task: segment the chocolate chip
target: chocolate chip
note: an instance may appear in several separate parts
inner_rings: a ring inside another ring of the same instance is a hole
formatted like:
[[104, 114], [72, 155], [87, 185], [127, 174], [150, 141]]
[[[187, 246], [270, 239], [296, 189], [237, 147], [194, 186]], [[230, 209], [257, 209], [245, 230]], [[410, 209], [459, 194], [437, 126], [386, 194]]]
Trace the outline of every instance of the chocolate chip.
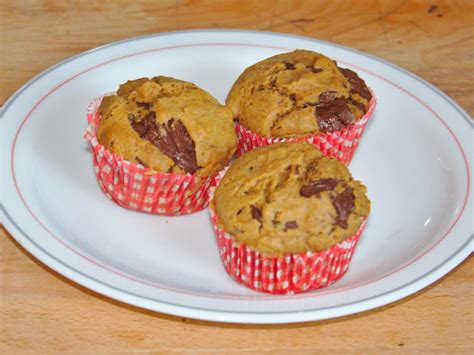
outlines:
[[285, 229], [294, 229], [298, 228], [297, 222], [295, 221], [289, 221], [285, 223]]
[[315, 113], [316, 119], [317, 117], [319, 127], [322, 132], [331, 132], [342, 129], [345, 126], [349, 124], [354, 120], [354, 116], [348, 105], [346, 100], [342, 98], [338, 98], [334, 100], [329, 102], [319, 102], [316, 106]]
[[160, 151], [171, 159], [187, 173], [193, 173], [200, 168], [197, 163], [194, 144], [185, 127], [181, 121], [177, 120], [171, 119], [165, 124], [156, 123], [156, 113], [151, 111], [141, 121], [136, 121], [134, 115], [129, 114], [129, 119], [134, 130], [143, 138], [147, 139], [157, 147]]
[[289, 96], [290, 100], [292, 100], [294, 102], [298, 101], [297, 100], [296, 94], [290, 94]]
[[242, 208], [238, 210], [236, 214], [239, 215], [242, 213], [243, 209], [244, 208]]
[[300, 191], [300, 195], [304, 197], [310, 197], [314, 195], [315, 195], [319, 197], [320, 193], [324, 191], [334, 190], [334, 189], [340, 181], [340, 180], [335, 179], [331, 178], [326, 178], [328, 179], [322, 179], [310, 182], [310, 183], [306, 185], [301, 187]]
[[261, 222], [262, 214], [261, 210], [257, 207], [253, 205], [250, 205], [251, 209], [251, 214], [252, 218], [257, 220]]
[[347, 221], [351, 212], [355, 209], [355, 197], [353, 193], [353, 189], [347, 186], [343, 192], [331, 197], [331, 200], [335, 208], [337, 213], [336, 224], [344, 228], [348, 227]]
[[314, 73], [318, 73], [323, 71], [323, 69], [322, 68], [312, 67], [306, 67], [309, 69]]
[[285, 68], [288, 70], [295, 70], [296, 68], [294, 64], [288, 62], [284, 62]]
[[139, 107], [143, 107], [149, 110], [151, 106], [151, 103], [141, 102], [136, 102], [136, 105]]
[[367, 100], [371, 99], [372, 95], [370, 91], [367, 87], [364, 81], [353, 71], [349, 69], [343, 68], [339, 68], [340, 72], [346, 77], [351, 85], [351, 93], [356, 93]]
[[428, 8], [427, 13], [431, 13], [430, 14], [435, 11], [438, 7], [437, 5], [432, 5]]

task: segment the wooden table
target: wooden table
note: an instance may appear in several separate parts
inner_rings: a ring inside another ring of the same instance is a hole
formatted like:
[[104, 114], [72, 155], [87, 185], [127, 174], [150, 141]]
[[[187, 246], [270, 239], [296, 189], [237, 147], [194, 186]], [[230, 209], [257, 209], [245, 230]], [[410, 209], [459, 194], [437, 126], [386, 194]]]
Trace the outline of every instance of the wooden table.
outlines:
[[[280, 0], [224, 1], [213, 0], [199, 1], [168, 0], [164, 1], [33, 1], [3, 0], [0, 6], [1, 42], [1, 83], [0, 104], [30, 78], [66, 57], [109, 42], [144, 34], [194, 28], [243, 28], [292, 33], [326, 40], [350, 46], [386, 59], [417, 74], [443, 90], [472, 115], [474, 111], [473, 73], [474, 69], [473, 2], [469, 0], [459, 1], [401, 1], [397, 0], [335, 1], [288, 1]], [[108, 299], [71, 282], [37, 261], [14, 240], [5, 229], [0, 228], [0, 353], [11, 353], [19, 351], [71, 351], [78, 352], [131, 350], [140, 351], [252, 351], [283, 352], [306, 351], [364, 351], [400, 350], [472, 352], [474, 347], [473, 257], [469, 258], [441, 280], [412, 296], [382, 308], [333, 320], [285, 325], [235, 325], [192, 320], [146, 311]]]

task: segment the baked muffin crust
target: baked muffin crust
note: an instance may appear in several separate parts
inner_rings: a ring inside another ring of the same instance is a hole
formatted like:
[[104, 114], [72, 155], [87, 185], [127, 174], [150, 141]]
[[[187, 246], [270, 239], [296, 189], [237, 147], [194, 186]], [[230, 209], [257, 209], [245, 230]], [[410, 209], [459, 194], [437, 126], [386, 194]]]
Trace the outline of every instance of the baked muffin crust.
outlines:
[[370, 212], [370, 202], [366, 195], [366, 187], [361, 183], [353, 179], [347, 168], [334, 158], [324, 157], [318, 149], [308, 143], [278, 143], [268, 146], [254, 149], [233, 162], [216, 189], [213, 202], [216, 213], [224, 230], [233, 236], [236, 241], [265, 254], [281, 256], [285, 254], [324, 250], [355, 234]]
[[98, 136], [99, 142], [108, 149], [134, 163], [138, 163], [160, 172], [196, 173], [205, 176], [213, 175], [226, 166], [235, 151], [237, 141], [230, 111], [208, 93], [191, 83], [164, 76], [159, 76], [151, 79], [143, 78], [133, 80], [121, 85], [116, 95], [105, 97], [102, 102], [99, 111], [102, 117], [99, 125]]
[[243, 72], [234, 84], [227, 98], [226, 103], [234, 115], [234, 119], [247, 128], [256, 133], [263, 136], [282, 137], [335, 131], [354, 123], [366, 113], [372, 96], [364, 81], [352, 70], [339, 68], [336, 62], [321, 54], [305, 50], [297, 50], [292, 52], [274, 56], [252, 65]]

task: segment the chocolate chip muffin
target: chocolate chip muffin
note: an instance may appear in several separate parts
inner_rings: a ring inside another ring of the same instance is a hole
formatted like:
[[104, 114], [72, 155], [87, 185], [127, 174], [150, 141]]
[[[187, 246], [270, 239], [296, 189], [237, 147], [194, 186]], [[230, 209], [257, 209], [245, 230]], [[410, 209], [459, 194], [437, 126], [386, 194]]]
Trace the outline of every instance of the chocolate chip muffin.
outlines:
[[336, 159], [324, 156], [318, 149], [307, 143], [276, 143], [269, 146], [254, 149], [234, 161], [216, 188], [212, 205], [225, 231], [231, 235], [237, 242], [266, 255], [279, 256], [290, 253], [318, 252], [326, 249], [356, 234], [369, 215], [370, 203], [366, 195], [366, 187], [358, 181], [354, 180], [346, 167]]
[[324, 55], [306, 50], [298, 50], [274, 56], [252, 65], [243, 72], [233, 86], [227, 97], [226, 103], [231, 110], [235, 120], [248, 129], [262, 136], [269, 137], [285, 137], [299, 135], [316, 134], [337, 131], [356, 122], [367, 113], [372, 96], [371, 92], [361, 78], [352, 70], [338, 67], [337, 63]]
[[101, 117], [98, 133], [98, 141], [109, 150], [123, 157], [128, 161], [139, 164], [159, 172], [187, 173], [208, 176], [215, 174], [227, 165], [236, 148], [237, 139], [233, 125], [231, 112], [208, 93], [191, 83], [164, 76], [150, 78], [142, 78], [133, 80], [121, 85], [116, 95], [104, 97], [99, 110]]

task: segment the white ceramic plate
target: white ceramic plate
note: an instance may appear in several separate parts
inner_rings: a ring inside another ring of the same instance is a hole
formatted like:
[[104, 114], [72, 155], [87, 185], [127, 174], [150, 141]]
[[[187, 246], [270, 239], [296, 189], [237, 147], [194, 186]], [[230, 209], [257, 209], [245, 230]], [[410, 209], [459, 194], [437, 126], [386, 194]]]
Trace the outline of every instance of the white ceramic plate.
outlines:
[[[472, 126], [469, 116], [449, 98], [423, 80], [387, 62], [354, 50], [306, 38], [272, 33], [241, 31], [187, 31], [135, 38], [92, 50], [64, 61], [37, 76], [11, 97], [4, 107], [1, 122], [3, 223], [16, 240], [42, 262], [79, 284], [115, 299], [144, 308], [181, 316], [225, 322], [264, 323], [296, 322], [341, 316], [377, 307], [402, 298], [432, 283], [461, 262], [472, 251], [472, 203], [470, 196], [472, 153]], [[86, 107], [93, 98], [116, 89], [120, 83], [133, 78], [163, 74], [193, 82], [207, 90], [223, 102], [231, 85], [245, 67], [269, 56], [298, 48], [304, 48], [321, 52], [358, 71], [378, 96], [378, 105], [350, 167], [355, 177], [366, 183], [374, 207], [348, 273], [338, 282], [328, 288], [298, 295], [278, 296], [257, 293], [237, 284], [227, 276], [219, 258], [207, 210], [184, 217], [160, 217], [133, 212], [120, 208], [103, 195], [94, 177], [90, 153], [83, 135], [86, 125]]]

